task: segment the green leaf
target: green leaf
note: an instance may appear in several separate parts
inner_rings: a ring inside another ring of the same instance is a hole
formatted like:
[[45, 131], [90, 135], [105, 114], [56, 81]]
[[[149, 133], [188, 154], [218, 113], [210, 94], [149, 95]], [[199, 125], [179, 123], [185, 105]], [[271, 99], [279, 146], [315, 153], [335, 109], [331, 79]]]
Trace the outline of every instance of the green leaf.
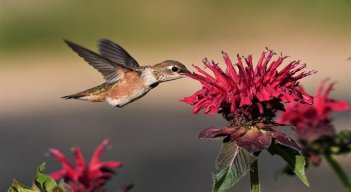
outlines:
[[61, 192], [61, 191], [64, 192], [73, 192], [73, 190], [69, 185], [65, 183], [63, 179], [61, 179], [56, 189], [57, 190]]
[[268, 150], [272, 155], [278, 155], [284, 159], [292, 170], [300, 179], [306, 186], [310, 186], [305, 172], [305, 167], [306, 163], [303, 155], [299, 151], [294, 148], [288, 147], [277, 143], [273, 143]]
[[40, 192], [40, 189], [34, 184], [33, 183], [32, 187], [29, 187], [21, 183], [14, 179], [12, 184], [10, 188], [9, 187], [8, 192]]
[[40, 184], [41, 187], [46, 191], [53, 191], [54, 189], [57, 190], [57, 183], [49, 176], [45, 174], [44, 175], [45, 163], [42, 163], [38, 168], [36, 174], [36, 176], [35, 181]]
[[329, 152], [333, 154], [343, 154], [350, 153], [351, 151], [351, 131], [349, 130], [343, 130], [338, 133], [338, 134], [334, 136], [332, 143], [328, 143], [329, 147]]
[[72, 190], [70, 186], [66, 184], [62, 180], [59, 185], [48, 175], [44, 174], [45, 164], [46, 163], [42, 163], [37, 169], [35, 181], [33, 182], [32, 187], [29, 187], [15, 180], [13, 180], [13, 182], [11, 186], [8, 190], [8, 192], [42, 192], [40, 191], [49, 192], [72, 192]]
[[250, 165], [255, 159], [256, 161], [256, 156], [253, 155], [237, 145], [233, 142], [225, 142], [222, 146], [220, 153], [217, 158], [216, 163], [216, 169], [213, 175], [213, 183], [214, 181], [212, 192], [224, 192], [231, 188], [235, 184], [239, 181], [239, 179], [246, 175], [250, 169]]

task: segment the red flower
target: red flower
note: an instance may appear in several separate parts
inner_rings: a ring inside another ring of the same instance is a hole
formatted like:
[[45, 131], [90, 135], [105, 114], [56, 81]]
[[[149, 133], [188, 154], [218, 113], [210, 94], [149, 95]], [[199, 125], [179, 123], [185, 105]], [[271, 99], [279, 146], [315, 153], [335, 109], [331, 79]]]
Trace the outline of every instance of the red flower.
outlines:
[[323, 92], [325, 81], [323, 81], [320, 85], [316, 92], [313, 105], [305, 105], [297, 103], [295, 104], [290, 104], [286, 107], [286, 111], [277, 119], [277, 122], [282, 123], [286, 123], [294, 125], [296, 128], [296, 130], [299, 140], [305, 142], [312, 142], [326, 136], [335, 136], [335, 130], [332, 124], [331, 112], [336, 111], [340, 111], [349, 110], [350, 106], [344, 101], [340, 100], [334, 100], [328, 97], [333, 88], [334, 84], [335, 83], [331, 83], [325, 91]]
[[50, 154], [54, 156], [61, 164], [63, 168], [60, 170], [50, 174], [51, 177], [56, 180], [63, 178], [73, 189], [76, 192], [85, 192], [100, 191], [104, 191], [101, 187], [113, 176], [114, 172], [111, 168], [117, 168], [122, 166], [123, 164], [119, 162], [115, 161], [102, 162], [100, 159], [102, 153], [110, 142], [106, 139], [100, 144], [94, 153], [89, 164], [87, 164], [83, 156], [79, 147], [73, 148], [74, 158], [75, 156], [76, 166], [72, 165], [62, 152], [56, 149], [50, 149]]
[[195, 114], [204, 108], [204, 113], [221, 113], [230, 124], [229, 128], [219, 129], [212, 128], [203, 130], [200, 134], [199, 138], [215, 139], [222, 138], [226, 141], [231, 141], [250, 152], [257, 152], [270, 147], [273, 141], [277, 143], [301, 151], [296, 142], [284, 134], [275, 131], [271, 128], [277, 125], [272, 119], [278, 110], [285, 111], [283, 103], [295, 102], [312, 104], [313, 98], [302, 89], [298, 84], [298, 80], [306, 76], [311, 75], [315, 71], [305, 72], [299, 72], [305, 68], [305, 64], [300, 64], [299, 61], [292, 61], [280, 70], [278, 69], [287, 57], [280, 56], [275, 60], [271, 62], [274, 53], [269, 50], [263, 52], [256, 67], [254, 67], [251, 55], [244, 59], [246, 66], [244, 66], [242, 59], [239, 55], [237, 56], [238, 62], [236, 71], [233, 65], [227, 54], [223, 52], [223, 56], [227, 67], [225, 73], [216, 63], [203, 60], [205, 66], [212, 70], [214, 77], [203, 70], [196, 66], [195, 67], [200, 74], [194, 73], [188, 75], [194, 79], [200, 81], [203, 88], [191, 96], [181, 100], [194, 106], [193, 111]]
[[185, 98], [181, 101], [194, 105], [193, 112], [194, 114], [203, 109], [205, 114], [209, 113], [213, 114], [217, 112], [222, 113], [228, 120], [245, 121], [256, 120], [261, 117], [270, 118], [274, 117], [277, 110], [284, 110], [283, 103], [296, 102], [312, 104], [313, 100], [312, 97], [299, 87], [297, 81], [302, 78], [314, 73], [314, 71], [297, 73], [306, 67], [298, 61], [292, 61], [280, 70], [278, 69], [287, 57], [280, 56], [275, 60], [270, 62], [274, 54], [271, 50], [263, 52], [256, 67], [254, 67], [251, 55], [244, 59], [246, 66], [244, 66], [242, 58], [238, 55], [237, 58], [238, 62], [236, 70], [227, 54], [223, 52], [223, 56], [227, 67], [224, 73], [215, 62], [209, 62], [206, 58], [203, 62], [205, 66], [212, 70], [214, 77], [203, 70], [196, 66], [195, 67], [200, 74], [195, 73], [188, 75], [192, 78], [201, 82], [203, 88], [191, 96]]

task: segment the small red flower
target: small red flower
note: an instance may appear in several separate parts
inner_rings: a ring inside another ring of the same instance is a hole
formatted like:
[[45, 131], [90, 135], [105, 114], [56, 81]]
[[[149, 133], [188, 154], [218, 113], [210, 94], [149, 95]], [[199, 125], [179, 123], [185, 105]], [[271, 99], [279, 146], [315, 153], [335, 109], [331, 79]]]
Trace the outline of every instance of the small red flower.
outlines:
[[242, 57], [237, 56], [236, 70], [227, 54], [223, 52], [223, 56], [227, 67], [224, 73], [214, 61], [210, 62], [206, 59], [202, 62], [213, 72], [214, 76], [212, 76], [200, 68], [195, 66], [196, 69], [200, 74], [195, 73], [188, 75], [192, 78], [201, 82], [203, 88], [191, 96], [185, 98], [181, 101], [194, 105], [193, 112], [194, 114], [203, 109], [205, 114], [209, 113], [213, 114], [217, 112], [222, 113], [227, 119], [255, 120], [261, 117], [266, 117], [270, 118], [274, 117], [277, 110], [284, 110], [283, 103], [295, 102], [312, 104], [313, 98], [298, 86], [298, 80], [314, 73], [316, 71], [304, 72], [299, 72], [305, 68], [305, 64], [302, 64], [298, 61], [292, 61], [280, 70], [278, 69], [287, 57], [285, 56], [280, 56], [275, 60], [271, 62], [274, 53], [270, 50], [264, 51], [255, 68], [250, 54], [245, 60], [246, 66], [244, 66]]
[[102, 153], [106, 148], [109, 144], [109, 141], [106, 139], [98, 146], [93, 155], [89, 164], [87, 164], [83, 156], [79, 147], [73, 148], [73, 151], [76, 163], [74, 167], [60, 150], [54, 149], [50, 149], [50, 154], [60, 162], [63, 168], [61, 170], [51, 173], [50, 175], [53, 179], [57, 180], [62, 178], [72, 187], [75, 192], [82, 192], [103, 191], [102, 186], [112, 177], [114, 173], [113, 168], [117, 168], [123, 166], [122, 162], [113, 161], [103, 162], [100, 160]]
[[349, 110], [350, 106], [346, 102], [342, 100], [334, 100], [328, 97], [333, 88], [334, 84], [335, 83], [331, 83], [323, 93], [323, 91], [326, 81], [323, 81], [320, 85], [316, 92], [313, 105], [304, 105], [299, 103], [293, 104], [289, 104], [286, 108], [286, 112], [282, 113], [276, 122], [283, 123], [293, 124], [296, 128], [297, 135], [299, 140], [305, 142], [312, 142], [326, 136], [335, 136], [335, 130], [332, 124], [332, 119], [331, 112], [336, 111], [340, 111]]

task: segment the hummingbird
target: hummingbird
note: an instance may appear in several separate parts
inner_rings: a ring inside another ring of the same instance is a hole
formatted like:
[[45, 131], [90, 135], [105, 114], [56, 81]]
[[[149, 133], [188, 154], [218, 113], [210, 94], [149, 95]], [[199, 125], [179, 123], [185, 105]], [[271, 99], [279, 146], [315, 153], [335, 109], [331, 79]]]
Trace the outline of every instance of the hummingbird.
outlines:
[[99, 54], [72, 42], [68, 40], [64, 40], [66, 44], [89, 64], [102, 74], [106, 82], [103, 83], [95, 87], [77, 93], [72, 95], [63, 96], [64, 99], [74, 99], [85, 100], [93, 102], [106, 102], [111, 105], [117, 107], [122, 107], [142, 97], [152, 89], [158, 86], [160, 83], [178, 79], [183, 77], [190, 72], [183, 63], [173, 60], [166, 60], [154, 65], [140, 66], [136, 60], [124, 49], [116, 43], [107, 39], [101, 39], [98, 44]]

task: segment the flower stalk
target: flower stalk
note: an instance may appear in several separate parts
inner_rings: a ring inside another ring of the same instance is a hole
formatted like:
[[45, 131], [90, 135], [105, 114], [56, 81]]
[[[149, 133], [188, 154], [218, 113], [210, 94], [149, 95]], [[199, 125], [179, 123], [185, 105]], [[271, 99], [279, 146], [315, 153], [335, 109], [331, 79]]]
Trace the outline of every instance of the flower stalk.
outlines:
[[324, 156], [329, 164], [337, 175], [344, 186], [347, 190], [349, 192], [351, 192], [351, 182], [348, 177], [344, 170], [343, 169], [331, 154], [325, 154]]
[[250, 180], [251, 188], [251, 192], [261, 192], [259, 178], [258, 162], [257, 158], [250, 166]]

